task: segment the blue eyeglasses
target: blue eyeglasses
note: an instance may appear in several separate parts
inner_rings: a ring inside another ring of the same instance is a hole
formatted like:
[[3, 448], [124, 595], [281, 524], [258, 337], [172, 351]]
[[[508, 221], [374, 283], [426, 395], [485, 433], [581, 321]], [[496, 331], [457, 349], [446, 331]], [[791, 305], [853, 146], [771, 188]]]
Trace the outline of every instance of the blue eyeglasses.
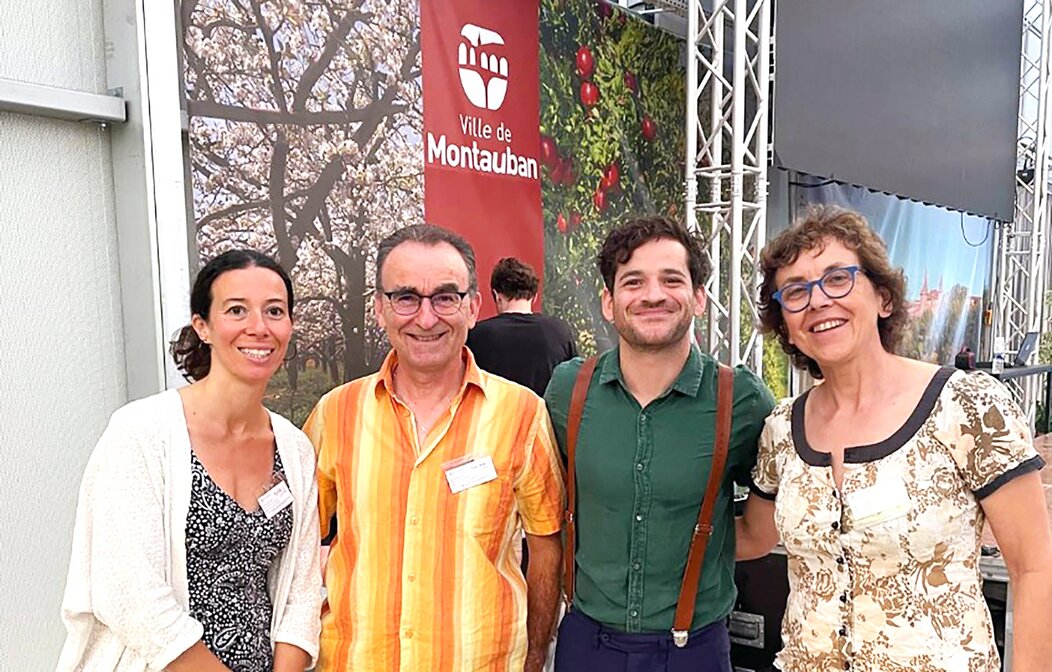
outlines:
[[865, 270], [857, 265], [834, 268], [828, 271], [819, 279], [807, 282], [800, 282], [788, 283], [772, 294], [772, 298], [780, 304], [785, 311], [793, 313], [800, 312], [809, 307], [814, 287], [818, 287], [830, 299], [842, 298], [851, 292], [855, 284], [856, 274]]

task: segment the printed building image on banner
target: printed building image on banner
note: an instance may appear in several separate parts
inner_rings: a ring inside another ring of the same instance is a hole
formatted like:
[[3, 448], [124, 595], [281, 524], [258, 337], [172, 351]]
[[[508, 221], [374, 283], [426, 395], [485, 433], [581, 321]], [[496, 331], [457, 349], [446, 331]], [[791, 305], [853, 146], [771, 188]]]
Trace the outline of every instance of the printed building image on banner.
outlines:
[[603, 285], [596, 266], [596, 256], [608, 230], [632, 216], [655, 213], [683, 219], [685, 143], [685, 72], [680, 64], [683, 42], [645, 22], [595, 0], [541, 0], [540, 63], [541, 90], [540, 144], [545, 262], [544, 312], [566, 319], [577, 332], [581, 352], [591, 354], [616, 344], [616, 333], [602, 317], [599, 299]]
[[320, 395], [334, 386], [377, 369], [388, 345], [372, 316], [373, 255], [377, 241], [399, 227], [423, 221], [423, 167], [419, 13], [416, 0], [350, 1], [184, 0], [180, 2], [193, 212], [197, 243], [202, 261], [233, 247], [251, 247], [277, 258], [294, 279], [296, 330], [289, 361], [272, 382], [267, 404], [300, 425]]
[[502, 256], [517, 256], [540, 271], [545, 267], [538, 154], [539, 149], [538, 21], [537, 1], [493, 2], [489, 0], [421, 0], [425, 159], [424, 175], [425, 213], [428, 222], [462, 233], [474, 246], [483, 298], [482, 318], [495, 312], [488, 287], [489, 272]]
[[956, 354], [964, 345], [978, 353], [984, 307], [988, 305], [993, 244], [992, 233], [993, 223], [985, 218], [968, 215], [847, 185], [825, 184], [796, 190], [801, 203], [835, 204], [860, 212], [887, 244], [891, 265], [903, 268], [907, 282], [906, 298], [909, 317], [906, 330], [898, 351], [902, 355], [944, 365], [952, 365]]

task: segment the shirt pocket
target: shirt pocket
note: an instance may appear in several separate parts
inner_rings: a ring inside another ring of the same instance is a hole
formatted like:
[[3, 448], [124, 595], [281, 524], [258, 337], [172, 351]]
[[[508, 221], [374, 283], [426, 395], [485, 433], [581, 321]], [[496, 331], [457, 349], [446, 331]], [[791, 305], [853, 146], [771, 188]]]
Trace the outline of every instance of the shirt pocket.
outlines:
[[458, 532], [468, 540], [475, 542], [491, 558], [495, 558], [506, 535], [514, 525], [513, 489], [509, 475], [499, 473], [496, 479], [469, 488], [450, 496], [456, 510]]

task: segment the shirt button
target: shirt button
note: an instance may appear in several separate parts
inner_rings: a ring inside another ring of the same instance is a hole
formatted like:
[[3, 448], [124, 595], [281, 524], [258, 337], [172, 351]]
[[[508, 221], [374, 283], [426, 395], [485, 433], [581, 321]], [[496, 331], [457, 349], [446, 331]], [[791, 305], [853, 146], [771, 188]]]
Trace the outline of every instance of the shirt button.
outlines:
[[638, 462], [640, 463], [637, 463], [636, 467], [638, 471], [642, 471], [644, 468], [644, 466], [642, 462]]
[[416, 525], [417, 525], [419, 520], [417, 515], [413, 514], [410, 518], [410, 524], [415, 526]]
[[636, 561], [633, 565], [633, 569], [638, 572], [641, 568], [641, 563], [637, 562]]
[[415, 580], [415, 574], [413, 573], [409, 573], [406, 579], [410, 582], [414, 582]]
[[404, 632], [404, 636], [408, 639], [412, 639], [413, 635], [413, 631], [410, 629], [406, 629]]
[[842, 556], [836, 557], [836, 561], [838, 565], [843, 565], [845, 562], [845, 558]]
[[845, 637], [847, 636], [847, 628], [845, 627], [841, 627], [839, 631], [840, 636]]
[[839, 527], [839, 523], [838, 521], [834, 521], [831, 526], [833, 530], [837, 530]]
[[634, 610], [631, 610], [630, 614], [634, 619], [634, 617], [638, 617], [638, 611], [633, 609]]
[[840, 600], [842, 603], [846, 603], [848, 601], [848, 597], [846, 593], [844, 593], [840, 595]]
[[641, 522], [643, 520], [643, 516], [640, 514], [636, 514], [635, 519], [637, 522]]

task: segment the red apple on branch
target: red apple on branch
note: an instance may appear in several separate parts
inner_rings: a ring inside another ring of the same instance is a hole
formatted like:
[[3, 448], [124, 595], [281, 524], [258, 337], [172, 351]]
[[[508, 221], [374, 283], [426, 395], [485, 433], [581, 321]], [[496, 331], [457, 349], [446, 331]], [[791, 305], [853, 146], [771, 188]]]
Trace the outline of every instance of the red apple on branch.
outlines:
[[559, 154], [557, 146], [552, 138], [545, 135], [541, 135], [540, 140], [540, 151], [542, 163], [550, 169], [553, 169], [559, 160]]
[[557, 185], [561, 184], [565, 176], [566, 167], [562, 160], [556, 157], [554, 166], [550, 168], [550, 177], [553, 184]]
[[607, 200], [606, 193], [601, 188], [597, 188], [593, 195], [593, 204], [598, 213], [604, 212], [607, 207]]
[[576, 176], [574, 166], [574, 161], [573, 157], [568, 157], [561, 161], [562, 169], [560, 183], [564, 185], [569, 186], [575, 182]]
[[557, 228], [560, 233], [566, 234], [568, 231], [568, 226], [567, 221], [563, 214], [559, 213], [556, 223]]
[[619, 181], [620, 179], [619, 168], [616, 162], [610, 164], [604, 172], [600, 182], [600, 186], [604, 191], [617, 190], [619, 189]]
[[599, 99], [599, 90], [597, 86], [591, 82], [586, 81], [581, 84], [580, 91], [580, 100], [585, 107], [590, 108], [597, 104]]
[[641, 131], [643, 136], [648, 142], [653, 141], [657, 134], [657, 127], [655, 122], [648, 116], [644, 116], [641, 122]]
[[590, 79], [594, 71], [595, 65], [595, 60], [589, 47], [582, 45], [578, 50], [576, 56], [576, 69], [580, 76], [585, 79]]

